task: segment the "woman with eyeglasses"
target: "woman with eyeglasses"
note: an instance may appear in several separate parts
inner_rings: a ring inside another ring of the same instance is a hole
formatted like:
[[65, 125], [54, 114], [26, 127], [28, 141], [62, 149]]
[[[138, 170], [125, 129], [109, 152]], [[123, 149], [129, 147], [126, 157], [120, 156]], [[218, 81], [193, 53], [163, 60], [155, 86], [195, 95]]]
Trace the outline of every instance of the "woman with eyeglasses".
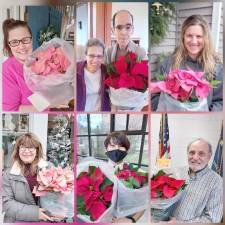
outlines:
[[77, 111], [110, 111], [110, 105], [108, 93], [105, 86], [104, 82], [106, 75], [106, 68], [104, 64], [103, 65], [105, 46], [101, 41], [97, 39], [89, 39], [86, 45], [85, 52], [86, 56], [86, 60], [77, 63]]
[[13, 111], [28, 112], [32, 112], [36, 111], [27, 98], [32, 94], [25, 82], [23, 70], [23, 65], [28, 56], [32, 51], [32, 35], [31, 30], [28, 25], [25, 21], [16, 20], [12, 19], [8, 19], [3, 22], [3, 49], [4, 55], [9, 57], [3, 62], [2, 71], [2, 86], [3, 90], [2, 95], [2, 101], [3, 111]]
[[41, 143], [35, 135], [31, 133], [27, 133], [18, 137], [14, 146], [12, 156], [12, 166], [7, 170], [3, 173], [3, 180], [2, 184], [3, 192], [2, 197], [4, 217], [4, 221], [9, 223], [14, 222], [21, 222], [42, 221], [51, 221], [55, 218], [48, 216], [44, 209], [39, 207], [38, 202], [38, 198], [32, 194], [33, 189], [36, 184], [37, 186], [37, 171], [41, 169], [49, 166], [48, 162], [44, 160], [44, 156]]

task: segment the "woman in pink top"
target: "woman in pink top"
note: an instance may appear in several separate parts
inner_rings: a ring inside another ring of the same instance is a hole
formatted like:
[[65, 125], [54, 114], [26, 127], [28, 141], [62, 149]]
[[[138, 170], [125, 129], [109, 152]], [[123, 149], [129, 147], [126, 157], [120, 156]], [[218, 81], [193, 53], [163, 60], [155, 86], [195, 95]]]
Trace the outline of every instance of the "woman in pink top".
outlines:
[[2, 80], [2, 84], [3, 90], [2, 97], [3, 111], [13, 111], [28, 112], [32, 112], [36, 111], [27, 98], [32, 94], [32, 93], [27, 86], [24, 79], [23, 65], [27, 57], [32, 51], [32, 35], [31, 30], [26, 22], [12, 19], [8, 19], [3, 22], [3, 31], [4, 37], [3, 50], [5, 55], [10, 56], [7, 60], [3, 62], [2, 72], [3, 72]]

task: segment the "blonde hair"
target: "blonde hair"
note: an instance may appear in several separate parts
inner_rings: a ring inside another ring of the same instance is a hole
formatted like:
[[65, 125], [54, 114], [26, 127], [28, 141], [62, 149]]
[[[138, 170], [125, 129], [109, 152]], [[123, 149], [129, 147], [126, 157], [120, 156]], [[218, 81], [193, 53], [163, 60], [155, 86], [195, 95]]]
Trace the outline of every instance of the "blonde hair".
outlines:
[[[14, 146], [12, 156], [12, 161], [13, 163], [17, 162], [20, 168], [23, 175], [27, 175], [29, 172], [33, 175], [37, 173], [38, 164], [41, 158], [42, 159], [44, 156], [42, 146], [42, 145], [37, 136], [32, 133], [27, 133], [18, 137]], [[19, 150], [20, 146], [31, 147], [36, 149], [36, 154], [35, 158], [31, 164], [30, 169], [30, 171], [26, 171], [26, 166], [22, 160], [20, 158], [19, 154]]]
[[191, 26], [197, 25], [201, 26], [203, 30], [203, 34], [204, 46], [197, 60], [203, 68], [203, 70], [205, 73], [205, 78], [210, 81], [215, 77], [216, 63], [222, 62], [221, 61], [219, 57], [216, 53], [213, 46], [211, 34], [209, 26], [205, 19], [200, 15], [192, 15], [185, 20], [182, 25], [180, 42], [173, 55], [173, 61], [172, 68], [175, 69], [179, 69], [180, 66], [183, 61], [187, 58], [188, 54], [187, 50], [184, 45], [184, 36], [187, 29]]

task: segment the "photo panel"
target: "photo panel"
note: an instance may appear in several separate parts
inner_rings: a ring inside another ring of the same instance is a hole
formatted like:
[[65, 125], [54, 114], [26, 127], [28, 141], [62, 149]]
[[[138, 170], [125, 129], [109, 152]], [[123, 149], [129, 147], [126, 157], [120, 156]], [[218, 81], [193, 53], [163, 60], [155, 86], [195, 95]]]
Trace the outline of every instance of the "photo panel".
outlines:
[[26, 114], [4, 113], [2, 116], [2, 122], [4, 126], [2, 133], [2, 150], [3, 174], [1, 187], [2, 189], [2, 205], [4, 222], [13, 223], [18, 222], [42, 222], [46, 221], [57, 222], [74, 222], [74, 114]]
[[148, 54], [149, 50], [148, 41], [148, 2], [84, 2], [79, 4], [76, 10], [76, 34], [76, 70], [77, 78], [76, 82], [77, 86], [77, 111], [93, 112], [106, 111], [110, 111], [114, 112], [121, 111], [133, 111], [137, 112], [144, 111], [148, 111], [149, 102], [148, 91]]
[[3, 28], [1, 48], [4, 54], [2, 60], [2, 110], [5, 112], [19, 112], [23, 113], [36, 112], [69, 111], [74, 111], [74, 80], [75, 76], [74, 67], [75, 14], [75, 5], [65, 5], [47, 4], [42, 0], [42, 5], [25, 3], [14, 5], [4, 4], [1, 8], [1, 23]]
[[129, 114], [77, 114], [77, 151], [76, 180], [77, 184], [76, 197], [76, 211], [77, 217], [76, 221], [80, 223], [85, 222], [117, 223], [137, 221], [138, 222], [148, 222], [149, 218], [149, 208], [148, 163], [148, 114], [133, 115]]
[[172, 113], [168, 114], [165, 113], [161, 114], [151, 114], [151, 168], [151, 197], [150, 201], [151, 209], [151, 222], [169, 221], [170, 222], [174, 221], [179, 223], [186, 222], [194, 223], [207, 221], [218, 223], [222, 222], [223, 212], [223, 113], [193, 114], [178, 114]]
[[223, 2], [201, 1], [175, 1], [162, 1], [160, 2], [153, 2], [150, 7], [151, 8], [150, 17], [150, 39], [151, 51], [150, 49], [151, 86], [150, 90], [151, 94], [151, 110], [161, 112], [176, 112], [193, 111], [198, 112], [223, 111]]

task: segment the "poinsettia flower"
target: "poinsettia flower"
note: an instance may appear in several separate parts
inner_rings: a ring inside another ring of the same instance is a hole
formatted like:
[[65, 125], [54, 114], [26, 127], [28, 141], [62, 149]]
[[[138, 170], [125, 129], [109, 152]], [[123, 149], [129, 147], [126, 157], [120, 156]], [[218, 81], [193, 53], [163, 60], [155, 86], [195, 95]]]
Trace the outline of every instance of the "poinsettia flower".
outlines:
[[177, 180], [174, 178], [170, 178], [168, 182], [171, 188], [172, 187], [178, 189], [182, 187], [185, 183], [185, 180]]
[[107, 208], [106, 207], [103, 203], [103, 202], [99, 200], [95, 200], [97, 201], [94, 201], [90, 209], [90, 213], [92, 218], [95, 220], [96, 220], [104, 213]]
[[130, 176], [131, 174], [129, 170], [121, 170], [123, 171], [119, 171], [117, 174], [117, 176], [120, 180], [121, 179], [127, 180]]
[[147, 77], [148, 75], [148, 65], [142, 62], [139, 62], [135, 64], [131, 71], [131, 74], [134, 75], [139, 75], [139, 74], [143, 75]]
[[173, 197], [176, 193], [176, 189], [168, 186], [169, 185], [165, 185], [163, 188], [163, 197], [168, 198], [169, 198]]
[[113, 185], [107, 185], [103, 191], [102, 192], [103, 198], [107, 201], [109, 201], [107, 202], [111, 201], [113, 193]]
[[137, 56], [134, 52], [129, 52], [125, 55], [123, 55], [119, 57], [118, 61], [116, 61], [112, 63], [107, 66], [108, 76], [104, 83], [108, 86], [116, 89], [123, 88], [127, 88], [139, 91], [143, 91], [146, 90], [148, 83], [148, 65], [147, 61], [137, 61]]
[[127, 72], [127, 68], [128, 66], [126, 62], [124, 61], [117, 61], [113, 63], [114, 68], [115, 68], [116, 73], [120, 74], [125, 73]]
[[65, 73], [70, 64], [69, 60], [68, 59], [64, 53], [61, 47], [50, 47], [44, 50], [40, 51], [39, 51], [35, 53], [36, 60], [32, 62], [31, 69], [35, 74], [45, 76], [52, 74], [58, 74]]
[[121, 73], [118, 85], [119, 85], [120, 88], [130, 88], [134, 87], [135, 83], [135, 80], [133, 76], [131, 76], [127, 73]]

